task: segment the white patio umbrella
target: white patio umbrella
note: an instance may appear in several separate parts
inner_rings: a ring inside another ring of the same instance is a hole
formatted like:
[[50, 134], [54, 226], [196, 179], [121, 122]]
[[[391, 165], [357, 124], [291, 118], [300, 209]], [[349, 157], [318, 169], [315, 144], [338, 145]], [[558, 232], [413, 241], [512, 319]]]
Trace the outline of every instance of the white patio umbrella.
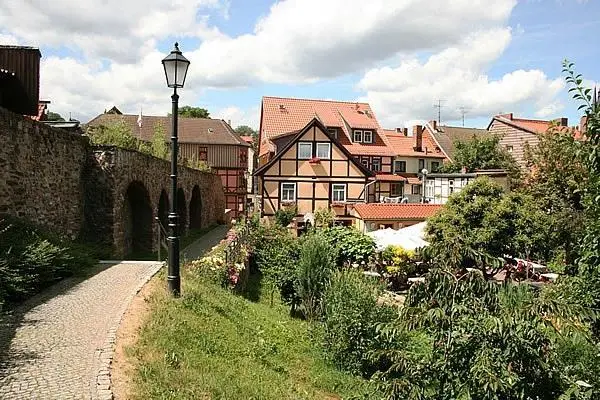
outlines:
[[391, 245], [401, 246], [403, 248], [407, 250], [413, 250], [417, 248], [427, 246], [428, 242], [423, 239], [425, 235], [424, 230], [426, 222], [422, 222], [399, 230], [395, 230], [390, 228], [373, 231], [366, 234], [370, 236], [374, 239], [377, 249], [378, 250], [382, 250]]

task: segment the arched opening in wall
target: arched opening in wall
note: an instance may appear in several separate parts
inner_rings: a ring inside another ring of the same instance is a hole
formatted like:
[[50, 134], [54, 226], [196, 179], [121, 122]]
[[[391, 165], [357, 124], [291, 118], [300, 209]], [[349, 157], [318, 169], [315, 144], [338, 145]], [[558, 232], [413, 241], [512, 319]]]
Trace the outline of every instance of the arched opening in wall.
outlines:
[[153, 232], [152, 234], [153, 213], [149, 194], [144, 185], [140, 181], [135, 181], [129, 184], [126, 195], [125, 203], [125, 222], [124, 227], [125, 251], [126, 255], [141, 254], [152, 251]]
[[163, 189], [161, 192], [158, 204], [157, 216], [158, 216], [160, 222], [164, 228], [164, 229], [168, 230], [168, 217], [170, 205], [169, 199], [166, 191]]
[[184, 191], [182, 188], [179, 188], [177, 192], [177, 213], [179, 218], [178, 223], [179, 221], [179, 233], [183, 235], [187, 230], [187, 209], [186, 204], [187, 204]]
[[192, 193], [189, 208], [190, 214], [189, 221], [189, 225], [190, 229], [197, 229], [201, 228], [202, 222], [202, 208], [200, 190], [199, 186], [195, 185], [192, 191]]

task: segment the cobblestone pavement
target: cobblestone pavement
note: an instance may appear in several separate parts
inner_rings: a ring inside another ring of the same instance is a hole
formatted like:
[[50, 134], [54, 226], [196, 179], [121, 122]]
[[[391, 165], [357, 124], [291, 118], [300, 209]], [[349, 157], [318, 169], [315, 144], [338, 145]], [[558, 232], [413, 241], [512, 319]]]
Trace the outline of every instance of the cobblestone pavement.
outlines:
[[12, 315], [0, 318], [0, 399], [41, 399], [45, 400], [60, 399], [98, 399], [111, 398], [107, 365], [113, 354], [108, 350], [114, 342], [114, 335], [123, 314], [134, 295], [153, 274], [157, 272], [161, 265], [155, 262], [124, 262], [114, 265], [104, 266], [101, 271], [88, 279], [78, 283], [72, 280], [64, 281], [22, 305]]

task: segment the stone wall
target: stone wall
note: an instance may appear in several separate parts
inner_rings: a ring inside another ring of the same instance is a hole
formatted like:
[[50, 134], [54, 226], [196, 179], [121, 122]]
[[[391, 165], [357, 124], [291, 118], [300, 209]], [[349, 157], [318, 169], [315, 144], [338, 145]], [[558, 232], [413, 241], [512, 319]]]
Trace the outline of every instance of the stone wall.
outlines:
[[[100, 243], [112, 248], [116, 256], [123, 256], [139, 250], [156, 250], [158, 226], [154, 218], [159, 215], [159, 199], [163, 193], [162, 215], [166, 216], [170, 200], [170, 162], [137, 152], [111, 147], [92, 146], [87, 137], [50, 127], [0, 108], [0, 213], [25, 218], [59, 233], [90, 242]], [[180, 205], [182, 234], [190, 227], [198, 228], [224, 222], [225, 200], [221, 180], [217, 175], [179, 166]]]
[[[170, 205], [171, 199], [170, 162], [137, 152], [111, 147], [96, 147], [93, 151], [93, 157], [96, 161], [97, 168], [88, 181], [87, 189], [90, 206], [86, 213], [88, 221], [94, 221], [87, 233], [90, 238], [97, 237], [113, 244], [116, 255], [124, 255], [131, 252], [135, 240], [140, 238], [132, 238], [132, 230], [139, 229], [144, 241], [148, 239], [149, 232], [146, 225], [150, 224], [151, 234], [150, 240], [152, 249], [156, 250], [158, 227], [155, 219], [159, 214], [159, 203], [162, 190], [166, 193]], [[185, 204], [185, 209], [179, 217], [181, 234], [190, 227], [190, 210], [199, 206], [201, 217], [197, 228], [202, 228], [218, 223], [224, 223], [225, 200], [220, 178], [213, 174], [178, 166], [178, 186], [185, 197], [177, 201]], [[196, 185], [199, 190], [199, 198], [193, 198], [192, 192]], [[148, 222], [148, 211], [151, 211], [152, 222]]]
[[82, 179], [89, 147], [87, 138], [59, 129], [53, 128], [0, 108], [0, 214], [7, 214], [27, 219], [73, 238], [78, 236], [84, 224], [84, 199], [82, 187]]

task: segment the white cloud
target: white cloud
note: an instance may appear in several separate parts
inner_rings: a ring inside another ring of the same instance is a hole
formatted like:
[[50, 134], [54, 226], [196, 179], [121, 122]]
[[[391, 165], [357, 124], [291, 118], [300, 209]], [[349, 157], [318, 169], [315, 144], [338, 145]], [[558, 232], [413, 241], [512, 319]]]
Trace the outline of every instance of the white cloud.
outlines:
[[[351, 73], [365, 73], [359, 85], [383, 122], [394, 123], [408, 119], [430, 118], [433, 101], [439, 98], [446, 99], [444, 114], [448, 116], [451, 107], [468, 106], [477, 115], [512, 109], [516, 105], [533, 102], [540, 113], [548, 112], [556, 93], [562, 86], [539, 71], [514, 71], [497, 80], [490, 80], [485, 72], [510, 43], [510, 31], [505, 27], [517, 0], [428, 0], [285, 0], [277, 1], [256, 24], [252, 32], [234, 37], [225, 34], [212, 24], [209, 15], [217, 13], [227, 20], [230, 10], [230, 0], [55, 0], [49, 8], [46, 0], [4, 0], [0, 5], [0, 41], [40, 46], [42, 50], [41, 91], [44, 99], [52, 100], [52, 110], [86, 120], [114, 104], [124, 111], [135, 112], [143, 105], [145, 113], [165, 114], [170, 111], [169, 91], [164, 85], [160, 61], [167, 51], [157, 49], [157, 43], [176, 37], [200, 39], [202, 43], [195, 49], [184, 48], [185, 55], [192, 61], [185, 89], [181, 91], [181, 104], [192, 104], [206, 88], [233, 88], [269, 83], [303, 84]], [[243, 110], [233, 105], [213, 112], [214, 116], [232, 120], [232, 124], [258, 125], [259, 109]], [[434, 53], [424, 64], [410, 55], [423, 52]], [[51, 49], [71, 49], [70, 56], [52, 56]], [[393, 59], [402, 61], [397, 67], [385, 66]]]
[[253, 33], [235, 37], [220, 35], [205, 41], [190, 56], [197, 74], [195, 79], [205, 86], [245, 86], [257, 81], [285, 83], [312, 82], [320, 79], [363, 70], [400, 52], [441, 48], [459, 42], [462, 37], [475, 29], [487, 29], [505, 24], [516, 2], [511, 0], [484, 1], [457, 0], [450, 3], [445, 0], [430, 0], [426, 2], [417, 0], [372, 0], [368, 2], [353, 0], [288, 0], [275, 3], [268, 14], [257, 23]]
[[211, 112], [211, 117], [222, 119], [226, 121], [230, 121], [231, 125], [234, 129], [241, 125], [246, 125], [258, 130], [259, 122], [259, 115], [260, 111], [258, 106], [243, 110], [236, 106], [230, 106], [214, 111], [216, 112]]
[[564, 86], [562, 79], [550, 79], [540, 70], [519, 70], [508, 73], [495, 80], [490, 78], [486, 73], [489, 67], [498, 59], [511, 41], [511, 32], [509, 28], [496, 28], [472, 33], [459, 44], [432, 55], [424, 63], [415, 58], [404, 59], [399, 66], [376, 68], [366, 72], [357, 87], [366, 92], [364, 100], [369, 101], [377, 112], [379, 118], [386, 126], [398, 126], [409, 119], [434, 119], [436, 112], [433, 106], [439, 99], [443, 99], [442, 120], [456, 120], [462, 117], [459, 107], [466, 107], [469, 118], [480, 117], [488, 117], [501, 111], [508, 111], [529, 105], [534, 106], [538, 114], [546, 116], [561, 110], [562, 106], [556, 99], [557, 94]]

